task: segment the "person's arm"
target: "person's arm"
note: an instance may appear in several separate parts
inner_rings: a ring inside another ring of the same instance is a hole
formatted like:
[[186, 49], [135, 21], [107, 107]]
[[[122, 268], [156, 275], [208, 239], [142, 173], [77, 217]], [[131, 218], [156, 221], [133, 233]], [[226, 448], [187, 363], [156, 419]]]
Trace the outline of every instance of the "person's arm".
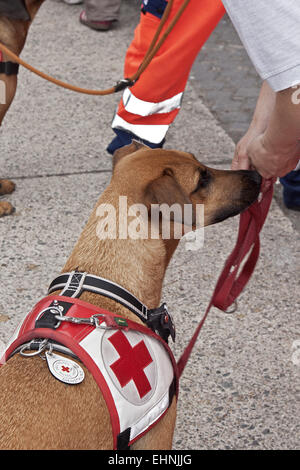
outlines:
[[247, 147], [247, 157], [237, 165], [243, 168], [251, 164], [265, 177], [282, 176], [295, 168], [298, 162], [300, 131], [300, 106], [293, 104], [292, 99], [294, 92], [293, 85], [300, 82], [300, 31], [299, 27], [300, 13], [300, 2], [296, 0], [289, 2], [282, 2], [282, 0], [262, 0], [258, 1], [248, 0], [222, 0], [225, 7], [253, 64], [262, 79], [267, 81], [269, 86], [276, 92], [274, 106], [266, 129], [260, 135], [253, 137]]
[[276, 93], [276, 99], [274, 108], [268, 125], [266, 131], [259, 136], [253, 139], [248, 148], [248, 153], [251, 163], [262, 176], [266, 178], [275, 177], [281, 177], [294, 170], [299, 161], [300, 155], [300, 106], [294, 103], [292, 98], [294, 90], [291, 88]]
[[249, 129], [236, 145], [234, 157], [232, 163], [232, 170], [246, 169], [250, 169], [250, 162], [247, 150], [250, 143], [254, 138], [262, 134], [266, 129], [269, 123], [270, 118], [275, 105], [276, 95], [266, 81], [264, 81], [257, 102], [256, 106]]

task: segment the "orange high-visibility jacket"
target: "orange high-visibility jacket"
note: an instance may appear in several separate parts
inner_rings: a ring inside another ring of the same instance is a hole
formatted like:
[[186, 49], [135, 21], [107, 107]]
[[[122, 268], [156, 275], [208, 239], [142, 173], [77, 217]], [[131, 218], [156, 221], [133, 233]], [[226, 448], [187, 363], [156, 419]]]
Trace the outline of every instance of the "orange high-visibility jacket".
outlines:
[[[169, 127], [179, 112], [184, 91], [192, 65], [201, 48], [224, 14], [225, 10], [221, 0], [191, 0], [178, 22], [148, 67], [134, 86], [125, 90], [112, 123], [112, 127], [117, 134], [124, 133], [132, 134], [142, 140], [151, 143], [154, 147], [162, 144]], [[124, 78], [134, 74], [138, 68], [149, 46], [158, 26], [160, 19], [167, 4], [166, 0], [143, 0], [140, 22], [135, 31], [134, 38], [128, 49], [125, 60]], [[163, 30], [167, 27], [182, 4], [184, 0], [175, 0], [170, 16]]]

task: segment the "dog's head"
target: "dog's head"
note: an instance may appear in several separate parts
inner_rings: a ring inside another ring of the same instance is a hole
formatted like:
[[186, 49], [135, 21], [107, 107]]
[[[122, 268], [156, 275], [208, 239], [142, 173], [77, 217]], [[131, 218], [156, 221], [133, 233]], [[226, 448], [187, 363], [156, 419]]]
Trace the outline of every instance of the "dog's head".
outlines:
[[[151, 205], [157, 205], [166, 204], [171, 206], [175, 203], [183, 208], [186, 204], [192, 206], [193, 220], [192, 226], [194, 230], [196, 204], [204, 204], [204, 226], [214, 224], [241, 213], [256, 200], [260, 192], [261, 178], [256, 171], [230, 171], [212, 169], [202, 164], [191, 154], [174, 150], [152, 149], [140, 143], [133, 141], [131, 144], [116, 151], [113, 160], [113, 179], [118, 182], [118, 187], [123, 194], [131, 194], [135, 203], [146, 204], [149, 209]], [[183, 220], [173, 219], [178, 223]]]

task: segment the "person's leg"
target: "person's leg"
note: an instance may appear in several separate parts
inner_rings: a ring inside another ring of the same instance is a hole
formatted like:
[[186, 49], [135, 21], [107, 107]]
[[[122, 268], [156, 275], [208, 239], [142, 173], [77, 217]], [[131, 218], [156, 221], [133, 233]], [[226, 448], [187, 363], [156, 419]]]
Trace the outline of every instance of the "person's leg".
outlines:
[[120, 10], [121, 0], [85, 0], [84, 3], [87, 19], [90, 21], [113, 21], [118, 19]]
[[119, 16], [119, 12], [121, 4], [121, 0], [84, 0], [84, 10], [80, 14], [79, 20], [83, 24], [93, 29], [101, 31], [105, 31], [109, 30], [112, 26], [114, 21], [118, 20]]
[[[221, 0], [191, 0], [180, 19], [151, 63], [133, 87], [125, 90], [112, 124], [112, 128], [117, 135], [107, 149], [109, 153], [113, 153], [116, 149], [131, 142], [132, 138], [137, 138], [152, 147], [161, 147], [169, 127], [179, 112], [183, 94], [192, 65], [201, 48], [222, 17], [225, 11]], [[167, 4], [166, 0], [144, 0], [140, 22], [135, 31], [134, 38], [126, 54], [124, 72], [124, 77], [130, 77], [136, 72], [149, 46], [159, 24], [160, 19]], [[166, 29], [182, 4], [183, 0], [175, 0], [171, 14], [163, 31]]]
[[285, 206], [290, 209], [299, 210], [300, 212], [300, 170], [296, 170], [289, 173], [284, 177], [279, 179], [283, 187], [283, 198]]

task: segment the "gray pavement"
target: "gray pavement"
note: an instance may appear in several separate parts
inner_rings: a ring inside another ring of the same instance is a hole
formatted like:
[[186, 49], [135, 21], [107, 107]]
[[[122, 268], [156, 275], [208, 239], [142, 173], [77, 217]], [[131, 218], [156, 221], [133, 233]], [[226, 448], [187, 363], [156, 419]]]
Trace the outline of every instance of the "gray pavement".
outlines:
[[[299, 449], [299, 414], [300, 362], [296, 347], [300, 339], [299, 266], [299, 233], [274, 199], [261, 239], [261, 256], [256, 270], [247, 288], [240, 297], [238, 312], [230, 316], [213, 308], [182, 377], [174, 449]], [[94, 98], [67, 92], [47, 83], [22, 69], [17, 96], [1, 130], [1, 149], [0, 160], [1, 176], [11, 177], [17, 182], [17, 191], [9, 197], [17, 209], [14, 216], [0, 219], [0, 341], [5, 344], [20, 320], [46, 292], [48, 284], [60, 270], [79, 235], [98, 197], [109, 181], [111, 162], [105, 148], [112, 136], [110, 124], [119, 96]], [[121, 78], [124, 55], [138, 20], [138, 1], [123, 0], [119, 27], [105, 34], [97, 33], [84, 28], [78, 21], [79, 8], [52, 1], [44, 4], [33, 26], [23, 54], [24, 59], [60, 78], [89, 88], [105, 88]], [[198, 252], [187, 251], [183, 240], [170, 265], [164, 284], [163, 297], [173, 314], [177, 328], [177, 340], [173, 351], [178, 358], [206, 308], [221, 269], [235, 242], [239, 218], [235, 218], [206, 229], [204, 247]], [[168, 136], [167, 147], [191, 151], [202, 161], [216, 167], [228, 168], [235, 143], [199, 95], [197, 80], [191, 79], [187, 87], [182, 109]]]

